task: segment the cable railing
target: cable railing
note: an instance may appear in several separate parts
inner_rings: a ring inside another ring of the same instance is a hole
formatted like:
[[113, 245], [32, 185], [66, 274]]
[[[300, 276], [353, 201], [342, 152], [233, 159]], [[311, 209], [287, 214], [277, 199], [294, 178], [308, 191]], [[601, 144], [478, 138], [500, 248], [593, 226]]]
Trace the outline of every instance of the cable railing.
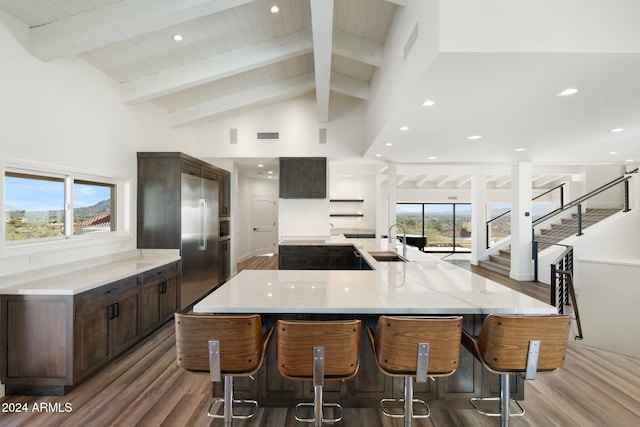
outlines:
[[[565, 250], [550, 264], [551, 272], [551, 293], [550, 304], [556, 306], [558, 314], [564, 314], [570, 306], [577, 326], [577, 334], [574, 339], [579, 340], [583, 339], [583, 335], [573, 278], [574, 258], [572, 246], [556, 244], [554, 245], [564, 246]], [[534, 242], [534, 245], [539, 242]]]
[[[547, 215], [551, 212], [561, 209], [564, 205], [564, 182], [556, 187], [552, 188], [532, 199], [532, 208], [531, 206], [532, 219], [536, 219]], [[486, 222], [486, 248], [489, 249], [491, 244], [503, 238], [508, 237], [511, 233], [511, 209]]]

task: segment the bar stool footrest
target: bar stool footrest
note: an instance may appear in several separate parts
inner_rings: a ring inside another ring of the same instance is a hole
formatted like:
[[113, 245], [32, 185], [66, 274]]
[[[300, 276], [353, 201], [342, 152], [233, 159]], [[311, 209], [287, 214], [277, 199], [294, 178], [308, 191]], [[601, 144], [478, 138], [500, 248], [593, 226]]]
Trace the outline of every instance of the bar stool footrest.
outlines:
[[[501, 412], [488, 412], [481, 409], [475, 402], [498, 401], [502, 400], [498, 397], [494, 397], [480, 398], [475, 397], [470, 399], [470, 402], [476, 411], [484, 416], [497, 417], [501, 416]], [[520, 411], [519, 413], [512, 413], [509, 408], [509, 417], [520, 417], [525, 414], [525, 410], [516, 399], [510, 399], [510, 401], [516, 405]]]
[[[403, 413], [398, 414], [390, 412], [385, 406], [385, 404], [390, 403], [404, 403], [404, 399], [398, 399], [387, 398], [379, 400], [380, 406], [382, 411], [385, 416], [393, 418], [404, 418], [404, 408], [398, 408], [403, 409]], [[426, 414], [411, 414], [413, 418], [417, 419], [426, 418], [430, 418], [430, 410], [428, 404], [424, 400], [418, 399], [412, 399], [413, 403], [416, 403], [423, 406], [426, 410]]]
[[[341, 405], [336, 403], [323, 403], [322, 406], [324, 408], [335, 408], [339, 409], [339, 416], [334, 418], [325, 418], [323, 417], [321, 421], [324, 423], [335, 423], [341, 421], [343, 417], [343, 409]], [[309, 423], [314, 423], [316, 422], [315, 418], [303, 418], [298, 415], [298, 409], [304, 407], [310, 407], [313, 411], [314, 407], [314, 403], [298, 403], [295, 409], [294, 416], [297, 421]]]
[[[234, 409], [236, 404], [241, 405], [251, 405], [251, 410], [249, 414], [243, 415], [232, 414], [232, 419], [248, 419], [252, 418], [255, 414], [258, 408], [258, 402], [254, 400], [233, 400]], [[224, 408], [225, 401], [221, 397], [213, 400], [208, 410], [207, 415], [213, 418], [224, 418], [225, 416], [213, 411], [215, 405], [222, 402], [222, 408]]]

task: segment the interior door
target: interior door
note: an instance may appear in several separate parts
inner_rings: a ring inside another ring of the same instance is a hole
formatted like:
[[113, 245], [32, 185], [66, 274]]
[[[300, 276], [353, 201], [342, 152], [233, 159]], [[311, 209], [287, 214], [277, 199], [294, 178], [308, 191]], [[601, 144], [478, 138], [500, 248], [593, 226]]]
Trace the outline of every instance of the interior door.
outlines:
[[275, 196], [268, 196], [252, 195], [251, 212], [251, 221], [252, 233], [251, 231], [252, 256], [254, 256], [277, 252], [276, 243], [277, 245], [277, 208]]

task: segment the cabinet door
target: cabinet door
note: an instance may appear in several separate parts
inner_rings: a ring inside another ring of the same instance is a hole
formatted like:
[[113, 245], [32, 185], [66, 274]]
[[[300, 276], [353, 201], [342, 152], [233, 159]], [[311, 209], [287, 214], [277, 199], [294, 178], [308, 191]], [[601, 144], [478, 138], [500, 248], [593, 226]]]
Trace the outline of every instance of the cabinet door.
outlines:
[[111, 358], [109, 342], [109, 299], [106, 298], [95, 301], [93, 305], [87, 305], [83, 310], [76, 313], [75, 318], [75, 369], [77, 376], [73, 379], [79, 380], [107, 362]]
[[173, 316], [173, 315], [178, 309], [178, 281], [176, 275], [171, 275], [164, 280], [161, 290], [161, 297], [160, 318], [161, 322]]
[[140, 337], [139, 310], [139, 294], [138, 289], [133, 289], [114, 297], [112, 307], [110, 339], [114, 356], [126, 349], [133, 344], [137, 342]]
[[163, 285], [163, 281], [154, 280], [153, 282], [144, 285], [141, 290], [140, 297], [140, 309], [141, 331], [143, 335], [155, 329], [160, 323], [162, 319], [161, 308], [161, 294]]

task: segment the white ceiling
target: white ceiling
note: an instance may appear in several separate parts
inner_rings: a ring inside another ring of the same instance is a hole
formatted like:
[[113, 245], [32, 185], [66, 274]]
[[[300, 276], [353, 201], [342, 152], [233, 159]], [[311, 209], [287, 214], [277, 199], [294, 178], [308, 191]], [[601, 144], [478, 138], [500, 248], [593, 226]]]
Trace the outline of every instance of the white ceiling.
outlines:
[[[330, 93], [340, 93], [369, 103], [371, 84], [384, 65], [384, 49], [398, 13], [413, 0], [0, 0], [0, 8], [30, 28], [31, 54], [47, 62], [75, 54], [118, 82], [123, 103], [153, 102], [167, 111], [171, 126], [191, 125], [315, 91], [319, 124], [329, 121]], [[332, 171], [340, 175], [346, 170], [379, 170], [381, 162], [451, 164], [534, 162], [549, 165], [602, 163], [632, 165], [640, 164], [640, 53], [633, 41], [624, 49], [531, 51], [439, 52], [386, 122], [369, 142], [362, 159], [336, 164]], [[470, 175], [400, 173], [398, 186], [466, 188]], [[255, 174], [258, 161], [278, 170], [274, 159], [246, 159], [239, 162], [241, 171]], [[535, 175], [541, 189], [563, 179], [564, 173]], [[559, 98], [555, 93], [568, 87], [579, 88], [577, 95]], [[496, 187], [507, 185], [509, 180], [495, 174]], [[440, 3], [440, 14], [445, 15], [452, 4]], [[437, 102], [432, 108], [420, 105], [427, 98]], [[613, 0], [612, 9], [620, 4], [633, 5], [626, 0]], [[532, 23], [553, 34], [542, 20]], [[184, 36], [180, 43], [171, 39], [174, 33]], [[281, 8], [277, 14], [269, 10], [274, 3]], [[626, 15], [633, 16], [639, 9], [634, 5]], [[612, 128], [624, 128], [624, 132], [610, 133]], [[602, 28], [593, 27], [596, 40]], [[481, 135], [482, 139], [468, 140], [470, 135]], [[430, 30], [421, 27], [420, 38]], [[575, 21], [589, 14], [575, 15]], [[606, 6], [611, 2], [596, 0]]]

